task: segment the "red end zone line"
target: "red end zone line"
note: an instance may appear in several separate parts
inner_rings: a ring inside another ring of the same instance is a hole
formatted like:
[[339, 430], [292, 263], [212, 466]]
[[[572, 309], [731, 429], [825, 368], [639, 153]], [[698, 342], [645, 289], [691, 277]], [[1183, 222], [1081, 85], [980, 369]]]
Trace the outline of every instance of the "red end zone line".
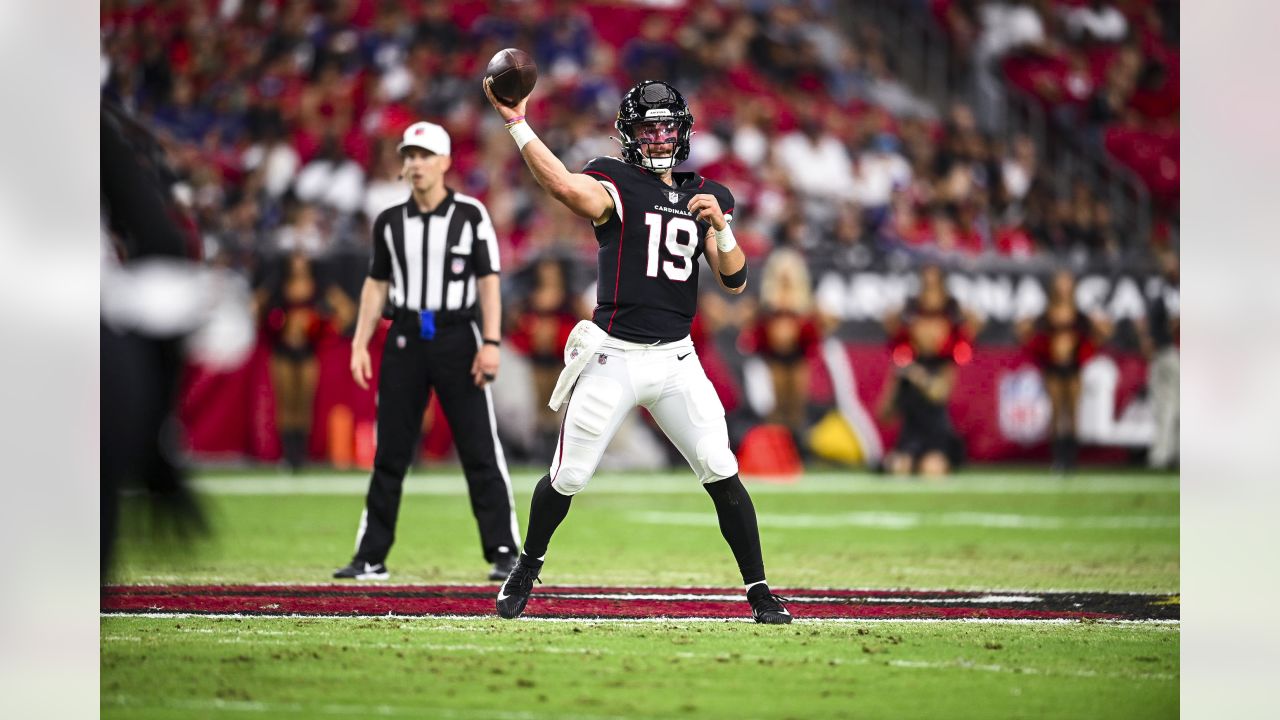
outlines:
[[[140, 586], [107, 588], [102, 597], [103, 613], [167, 613], [346, 616], [495, 616], [493, 586], [422, 587], [418, 586], [209, 586], [187, 587]], [[863, 591], [847, 600], [828, 600], [830, 593], [805, 601], [799, 596], [815, 591], [797, 591], [791, 609], [796, 617], [820, 619], [998, 619], [1010, 620], [1085, 619], [1110, 620], [1135, 619], [1135, 613], [1109, 607], [1048, 608], [1038, 603], [1020, 603], [1020, 607], [966, 604], [963, 600], [982, 593], [931, 593], [927, 595], [955, 598], [947, 604], [893, 602], [906, 594], [901, 592]], [[536, 591], [525, 612], [526, 616], [557, 618], [743, 618], [751, 616], [745, 600], [689, 599], [689, 594], [724, 594], [721, 590], [691, 593], [689, 589], [657, 588], [549, 588]], [[584, 597], [588, 590], [607, 590], [610, 598]], [[889, 602], [869, 603], [855, 598], [879, 595]], [[667, 600], [653, 595], [677, 596]], [[1153, 617], [1140, 612], [1137, 617]], [[629, 594], [648, 596], [628, 598]]]
[[[454, 596], [463, 596], [471, 594], [496, 595], [498, 585], [493, 583], [485, 585], [402, 585], [375, 583], [337, 583], [318, 585], [263, 584], [251, 585], [116, 585], [107, 587], [107, 593], [125, 595], [141, 592], [172, 592], [180, 594], [235, 594], [274, 593], [380, 595], [435, 593]], [[992, 595], [1051, 595], [1060, 593], [997, 590], [983, 591], [852, 589], [826, 589], [798, 588], [777, 591], [782, 595], [793, 598], [816, 597], [854, 598], [903, 597], [934, 598], [977, 598]], [[546, 586], [538, 585], [534, 595], [706, 595], [710, 596], [742, 594], [738, 588], [713, 587], [633, 586]]]

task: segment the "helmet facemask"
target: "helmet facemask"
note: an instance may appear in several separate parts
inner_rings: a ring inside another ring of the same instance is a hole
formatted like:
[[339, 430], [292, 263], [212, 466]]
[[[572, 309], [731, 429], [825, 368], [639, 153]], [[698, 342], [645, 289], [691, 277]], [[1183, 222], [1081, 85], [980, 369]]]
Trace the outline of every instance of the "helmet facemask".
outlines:
[[677, 155], [682, 144], [687, 148], [689, 132], [688, 123], [674, 120], [650, 120], [635, 123], [629, 127], [630, 140], [635, 144], [638, 164], [652, 170], [666, 170], [675, 167], [679, 162]]

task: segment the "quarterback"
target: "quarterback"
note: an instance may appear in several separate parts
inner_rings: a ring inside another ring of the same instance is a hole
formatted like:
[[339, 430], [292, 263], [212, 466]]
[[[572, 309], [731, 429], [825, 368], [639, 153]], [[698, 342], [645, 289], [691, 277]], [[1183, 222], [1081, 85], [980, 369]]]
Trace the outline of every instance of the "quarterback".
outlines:
[[597, 302], [592, 319], [576, 326], [565, 347], [565, 369], [549, 402], [553, 409], [568, 404], [551, 468], [534, 489], [523, 551], [497, 596], [497, 611], [505, 619], [521, 615], [541, 571], [552, 534], [568, 512], [573, 496], [585, 488], [621, 422], [637, 405], [646, 408], [687, 461], [713, 500], [722, 532], [738, 564], [754, 620], [770, 624], [789, 624], [792, 615], [767, 585], [754, 506], [739, 477], [736, 458], [730, 448], [724, 410], [699, 361], [689, 334], [697, 303], [700, 260], [704, 255], [719, 284], [729, 293], [742, 293], [747, 281], [746, 259], [731, 230], [735, 199], [727, 187], [694, 173], [674, 171], [688, 156], [694, 119], [681, 93], [664, 82], [645, 80], [624, 95], [615, 125], [620, 135], [620, 156], [591, 159], [580, 173], [571, 173], [536, 135], [525, 117], [527, 98], [510, 107], [497, 100], [486, 80], [484, 91], [503, 118], [535, 180], [556, 200], [593, 224], [599, 246]]

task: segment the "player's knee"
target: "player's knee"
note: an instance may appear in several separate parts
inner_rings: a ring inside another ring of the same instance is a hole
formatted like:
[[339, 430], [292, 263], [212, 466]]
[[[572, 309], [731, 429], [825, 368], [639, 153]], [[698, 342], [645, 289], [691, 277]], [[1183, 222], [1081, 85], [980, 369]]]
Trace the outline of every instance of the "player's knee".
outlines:
[[738, 466], [736, 458], [729, 446], [727, 436], [711, 435], [700, 440], [697, 446], [697, 455], [700, 465], [698, 469], [700, 482], [706, 483], [711, 482], [732, 476], [738, 472]]
[[591, 475], [590, 471], [586, 468], [571, 466], [562, 466], [555, 475], [551, 486], [562, 495], [570, 496], [575, 495], [586, 487]]

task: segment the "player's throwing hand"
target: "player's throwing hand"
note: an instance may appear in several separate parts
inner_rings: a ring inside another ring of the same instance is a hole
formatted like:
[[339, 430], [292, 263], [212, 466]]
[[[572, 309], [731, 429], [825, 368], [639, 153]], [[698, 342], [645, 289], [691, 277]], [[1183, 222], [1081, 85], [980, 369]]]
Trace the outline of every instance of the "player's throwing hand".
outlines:
[[493, 78], [487, 77], [482, 80], [482, 87], [485, 94], [492, 105], [505, 120], [509, 122], [515, 119], [521, 119], [525, 116], [528, 97], [522, 99], [513, 107], [502, 104], [495, 96], [490, 86]]

